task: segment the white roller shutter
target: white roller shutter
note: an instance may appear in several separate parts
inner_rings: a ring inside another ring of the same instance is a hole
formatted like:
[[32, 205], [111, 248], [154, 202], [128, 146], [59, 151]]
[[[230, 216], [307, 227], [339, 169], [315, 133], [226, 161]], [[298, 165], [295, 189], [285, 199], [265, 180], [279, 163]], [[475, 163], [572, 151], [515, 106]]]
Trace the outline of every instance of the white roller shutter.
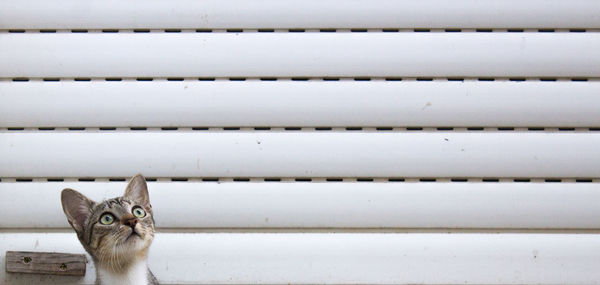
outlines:
[[[157, 230], [148, 265], [162, 284], [600, 284], [600, 5], [596, 0], [374, 1], [355, 0], [165, 1], [106, 1], [0, 0], [0, 264], [7, 250], [84, 253], [61, 210], [59, 194], [65, 186], [76, 189], [97, 200], [121, 195], [127, 178], [139, 172], [148, 177]], [[0, 272], [0, 284], [94, 284], [94, 264], [90, 262], [84, 279]]]

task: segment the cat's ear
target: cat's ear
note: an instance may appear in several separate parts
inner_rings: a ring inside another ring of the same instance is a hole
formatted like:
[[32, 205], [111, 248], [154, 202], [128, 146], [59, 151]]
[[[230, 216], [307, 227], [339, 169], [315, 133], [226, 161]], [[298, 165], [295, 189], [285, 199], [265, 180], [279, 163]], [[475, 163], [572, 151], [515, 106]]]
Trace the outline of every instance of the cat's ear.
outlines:
[[96, 203], [82, 194], [72, 189], [67, 188], [62, 191], [61, 195], [61, 199], [63, 210], [66, 216], [69, 223], [74, 229], [78, 234], [82, 232], [84, 228], [84, 223], [89, 217], [92, 213], [92, 209]]
[[133, 176], [127, 186], [124, 196], [129, 198], [139, 203], [146, 208], [151, 208], [147, 186], [145, 178], [140, 174], [136, 174], [138, 175]]

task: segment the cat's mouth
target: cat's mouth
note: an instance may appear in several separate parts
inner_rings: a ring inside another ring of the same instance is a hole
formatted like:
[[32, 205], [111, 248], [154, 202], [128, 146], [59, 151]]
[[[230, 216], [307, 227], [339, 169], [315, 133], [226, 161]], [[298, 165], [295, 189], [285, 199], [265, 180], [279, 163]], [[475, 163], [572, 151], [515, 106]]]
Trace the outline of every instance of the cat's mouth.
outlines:
[[136, 237], [137, 237], [141, 239], [142, 239], [142, 237], [140, 233], [139, 233], [134, 229], [132, 229], [131, 234], [125, 239], [128, 240], [132, 239]]

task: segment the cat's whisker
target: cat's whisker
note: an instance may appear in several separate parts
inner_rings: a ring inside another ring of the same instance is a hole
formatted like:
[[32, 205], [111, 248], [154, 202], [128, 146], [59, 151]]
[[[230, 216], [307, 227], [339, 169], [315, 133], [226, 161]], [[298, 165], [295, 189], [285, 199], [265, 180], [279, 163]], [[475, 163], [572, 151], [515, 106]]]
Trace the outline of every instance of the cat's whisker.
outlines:
[[[70, 224], [76, 232], [81, 244], [91, 256], [96, 266], [96, 273], [98, 284], [119, 284], [125, 281], [132, 282], [136, 284], [158, 284], [156, 279], [149, 270], [146, 263], [147, 251], [154, 237], [154, 222], [147, 189], [147, 185], [143, 176], [137, 175], [130, 180], [123, 196], [96, 203], [75, 190], [69, 189], [64, 189], [61, 196], [64, 211]], [[131, 229], [124, 221], [134, 220], [134, 225]], [[131, 236], [135, 234], [140, 236]]]

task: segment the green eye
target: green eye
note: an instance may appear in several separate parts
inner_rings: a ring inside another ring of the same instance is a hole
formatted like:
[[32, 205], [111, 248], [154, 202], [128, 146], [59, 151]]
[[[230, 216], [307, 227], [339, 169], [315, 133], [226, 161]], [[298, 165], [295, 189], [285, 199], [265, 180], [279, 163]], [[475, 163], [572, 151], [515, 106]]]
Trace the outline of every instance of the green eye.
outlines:
[[142, 218], [146, 216], [146, 213], [141, 207], [137, 206], [135, 207], [134, 207], [132, 211], [135, 217]]
[[113, 215], [108, 213], [104, 214], [103, 214], [100, 219], [100, 222], [105, 225], [109, 225], [113, 223], [115, 219]]

